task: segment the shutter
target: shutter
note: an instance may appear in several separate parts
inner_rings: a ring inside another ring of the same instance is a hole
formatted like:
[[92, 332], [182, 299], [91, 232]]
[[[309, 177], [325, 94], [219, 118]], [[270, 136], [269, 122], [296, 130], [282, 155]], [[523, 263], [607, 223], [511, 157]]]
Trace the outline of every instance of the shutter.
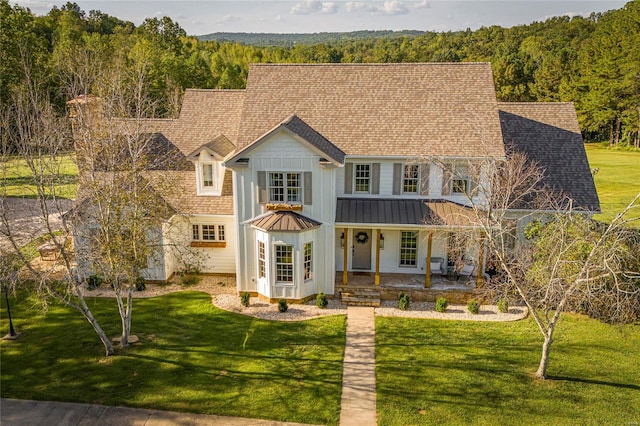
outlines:
[[403, 176], [402, 170], [403, 166], [401, 163], [394, 163], [393, 166], [393, 185], [392, 194], [395, 195], [400, 195]]
[[311, 205], [312, 203], [312, 172], [304, 172], [303, 182], [304, 186], [304, 188], [303, 201], [305, 205]]
[[442, 191], [442, 195], [450, 195], [450, 182], [452, 178], [452, 172], [450, 168], [452, 166], [448, 165], [443, 165], [443, 172]]
[[345, 178], [344, 193], [347, 194], [352, 194], [353, 190], [352, 191], [353, 179], [353, 163], [345, 163]]
[[379, 194], [380, 192], [380, 163], [373, 163], [372, 166], [372, 189], [371, 193], [374, 194]]
[[420, 165], [420, 178], [419, 187], [420, 185], [419, 191], [420, 195], [429, 195], [429, 182], [430, 166], [427, 162]]
[[261, 203], [266, 203], [267, 201], [266, 178], [266, 172], [264, 171], [259, 171], [257, 172], [258, 176], [257, 180], [258, 182], [258, 202]]

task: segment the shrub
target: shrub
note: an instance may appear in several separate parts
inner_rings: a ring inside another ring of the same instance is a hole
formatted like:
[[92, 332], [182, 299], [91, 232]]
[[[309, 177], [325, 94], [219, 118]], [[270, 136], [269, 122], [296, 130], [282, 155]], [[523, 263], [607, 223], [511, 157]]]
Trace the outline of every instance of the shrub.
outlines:
[[186, 274], [181, 277], [181, 282], [182, 286], [188, 287], [191, 286], [198, 284], [201, 280], [200, 276], [192, 274]]
[[436, 299], [435, 310], [442, 313], [446, 312], [446, 311], [448, 304], [445, 298], [444, 297], [440, 297]]
[[278, 302], [278, 310], [282, 313], [286, 312], [288, 309], [288, 305], [286, 299], [279, 299]]
[[240, 295], [241, 306], [248, 307], [250, 306], [250, 293], [246, 292], [242, 292]]
[[507, 313], [509, 309], [509, 303], [507, 298], [505, 297], [498, 299], [497, 305], [499, 312], [503, 313]]
[[87, 284], [89, 289], [92, 290], [97, 289], [102, 284], [104, 280], [103, 279], [100, 275], [95, 274], [91, 274], [87, 279]]
[[474, 314], [478, 314], [479, 313], [480, 305], [477, 300], [473, 299], [469, 301], [467, 307], [470, 313]]
[[406, 310], [409, 308], [410, 302], [410, 298], [408, 294], [404, 292], [400, 294], [398, 302], [398, 308], [401, 310]]
[[321, 309], [324, 309], [328, 304], [328, 299], [327, 295], [322, 292], [321, 292], [317, 295], [316, 300], [316, 306]]
[[135, 285], [136, 291], [144, 291], [146, 288], [146, 283], [144, 278], [140, 276], [138, 277], [137, 277], [135, 281]]

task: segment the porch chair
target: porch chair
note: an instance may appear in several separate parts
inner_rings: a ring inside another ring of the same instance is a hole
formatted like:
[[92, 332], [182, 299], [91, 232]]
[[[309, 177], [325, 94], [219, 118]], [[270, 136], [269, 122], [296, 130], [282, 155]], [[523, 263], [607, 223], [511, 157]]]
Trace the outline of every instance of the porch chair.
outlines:
[[458, 279], [461, 277], [466, 277], [467, 282], [468, 281], [472, 279], [470, 278], [476, 274], [476, 268], [477, 270], [475, 263], [465, 263], [462, 268], [458, 271]]
[[444, 265], [444, 259], [439, 257], [432, 257], [430, 260], [430, 270], [432, 275], [442, 275], [446, 273], [446, 269]]

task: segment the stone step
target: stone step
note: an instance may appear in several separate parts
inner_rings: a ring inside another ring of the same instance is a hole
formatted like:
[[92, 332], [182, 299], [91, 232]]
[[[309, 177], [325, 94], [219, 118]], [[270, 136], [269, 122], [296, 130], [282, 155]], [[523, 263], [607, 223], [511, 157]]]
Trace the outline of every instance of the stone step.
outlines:
[[378, 307], [382, 305], [380, 299], [368, 298], [351, 297], [347, 297], [342, 299], [343, 303], [349, 306], [359, 306]]

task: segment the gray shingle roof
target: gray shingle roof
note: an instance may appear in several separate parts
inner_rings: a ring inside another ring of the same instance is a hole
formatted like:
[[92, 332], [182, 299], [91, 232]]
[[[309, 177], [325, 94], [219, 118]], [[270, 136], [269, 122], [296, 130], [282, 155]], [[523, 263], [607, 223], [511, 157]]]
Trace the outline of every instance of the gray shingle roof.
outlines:
[[487, 156], [505, 157], [491, 68], [489, 63], [416, 63], [410, 64], [257, 64], [250, 67], [237, 142], [239, 148], [247, 146], [271, 129], [284, 118], [294, 114], [348, 155], [414, 156], [429, 155], [456, 156], [466, 157], [471, 153]]
[[265, 231], [300, 232], [319, 227], [322, 223], [291, 211], [276, 211], [249, 222], [254, 226]]
[[431, 200], [427, 201], [416, 199], [374, 199], [352, 198], [338, 198], [336, 212], [336, 223], [361, 224], [415, 225], [440, 226], [473, 226], [473, 213], [471, 209], [452, 202], [441, 200]]
[[573, 103], [499, 103], [499, 112], [505, 145], [535, 161], [545, 174], [544, 183], [555, 190], [561, 192], [574, 200], [574, 208], [591, 211], [600, 211], [598, 197], [586, 154]]

